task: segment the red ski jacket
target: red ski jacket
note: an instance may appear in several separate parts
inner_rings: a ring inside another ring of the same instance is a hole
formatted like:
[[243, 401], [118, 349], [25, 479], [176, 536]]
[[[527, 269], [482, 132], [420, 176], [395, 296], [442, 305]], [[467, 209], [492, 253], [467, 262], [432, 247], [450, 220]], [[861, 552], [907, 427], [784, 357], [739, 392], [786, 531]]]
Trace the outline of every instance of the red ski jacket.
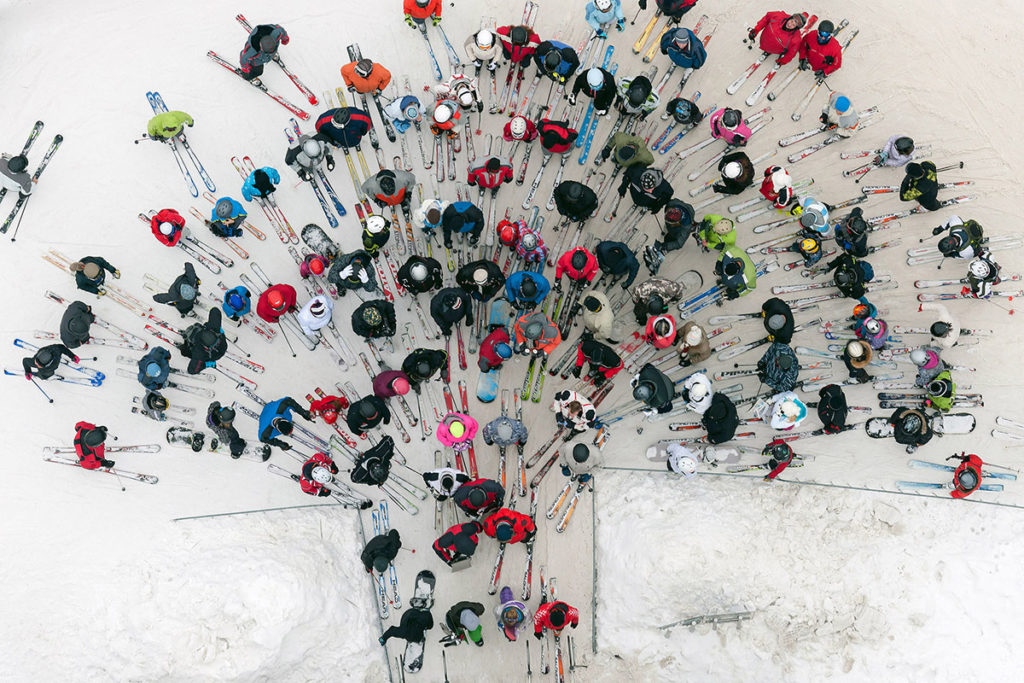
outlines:
[[432, 546], [436, 554], [447, 564], [451, 564], [457, 555], [472, 556], [479, 542], [478, 535], [483, 526], [477, 521], [472, 521], [453, 526], [437, 539]]
[[[151, 219], [151, 229], [155, 237], [163, 244], [171, 247], [176, 246], [181, 237], [182, 231], [185, 225], [185, 220], [175, 209], [164, 209], [155, 214]], [[175, 227], [169, 237], [160, 232], [159, 227], [162, 222], [169, 222]]]
[[[566, 626], [570, 626], [575, 629], [578, 625], [579, 621], [579, 614], [577, 609], [561, 601], [553, 601], [540, 606], [534, 616], [534, 630], [535, 634], [542, 634], [545, 628], [549, 629], [556, 633], [560, 633]], [[549, 617], [552, 608], [558, 605], [564, 606], [567, 611], [565, 623], [560, 627], [556, 627], [550, 623]]]
[[79, 459], [79, 464], [86, 469], [97, 469], [101, 467], [101, 460], [104, 459], [105, 451], [105, 443], [95, 448], [90, 447], [85, 444], [82, 439], [84, 433], [96, 428], [96, 425], [84, 421], [76, 424], [75, 429], [74, 446]]
[[484, 521], [484, 532], [488, 537], [496, 538], [496, 531], [499, 524], [504, 523], [510, 524], [513, 529], [512, 537], [506, 543], [513, 544], [531, 538], [536, 532], [536, 526], [534, 522], [528, 515], [506, 508], [502, 508]]
[[[489, 157], [475, 163], [469, 168], [468, 175], [468, 181], [469, 185], [489, 189], [498, 188], [505, 182], [512, 181], [514, 176], [512, 167], [507, 160], [496, 157]], [[491, 173], [486, 168], [486, 164], [489, 158], [498, 158], [500, 162], [498, 171]]]
[[[564, 272], [571, 279], [578, 282], [584, 279], [589, 283], [593, 280], [599, 270], [599, 265], [595, 256], [585, 248], [578, 247], [574, 249], [566, 252], [557, 260], [555, 279], [560, 279]], [[577, 252], [581, 252], [585, 254], [587, 258], [586, 264], [582, 270], [576, 270], [572, 265], [572, 255]]]
[[[958, 499], [965, 498], [975, 491], [982, 484], [982, 477], [981, 468], [984, 464], [978, 455], [971, 454], [966, 461], [962, 461], [956, 469], [954, 473], [954, 484], [955, 488], [951, 491], [951, 496]], [[976, 484], [972, 489], [960, 488], [959, 483], [960, 475], [967, 470], [972, 470], [976, 478]]]
[[[788, 21], [791, 15], [785, 12], [776, 11], [767, 13], [755, 26], [753, 30], [757, 32], [761, 32], [759, 46], [762, 51], [770, 54], [779, 55], [778, 64], [783, 65], [789, 63], [799, 51], [802, 34], [802, 29], [791, 31], [783, 29], [784, 24]], [[804, 16], [806, 21], [808, 13], [804, 12]]]
[[[285, 284], [276, 284], [269, 288], [260, 295], [257, 305], [257, 315], [264, 321], [273, 323], [278, 321], [286, 312], [294, 310], [297, 298], [296, 291], [292, 286]], [[274, 291], [280, 292], [284, 300], [284, 308], [279, 311], [272, 308], [268, 302], [269, 294]]]
[[578, 132], [570, 127], [566, 121], [552, 121], [548, 119], [543, 119], [538, 126], [541, 145], [545, 151], [552, 154], [568, 152], [578, 136]]
[[[676, 342], [677, 328], [674, 316], [666, 314], [648, 318], [645, 330], [645, 339], [657, 349], [662, 349], [667, 348]], [[670, 326], [670, 330], [668, 334], [664, 336], [657, 335], [654, 330], [655, 323], [660, 320], [664, 320], [668, 322]]]
[[331, 458], [323, 453], [317, 452], [303, 464], [301, 472], [300, 485], [303, 492], [315, 496], [326, 496], [330, 495], [330, 491], [321, 484], [312, 479], [312, 469], [320, 465], [330, 470], [333, 474], [337, 474], [339, 470]]
[[425, 19], [433, 15], [439, 18], [442, 16], [442, 8], [443, 4], [442, 0], [430, 0], [424, 8], [417, 5], [416, 0], [404, 0], [403, 7], [404, 13], [412, 16], [417, 19]]
[[510, 36], [510, 32], [514, 26], [509, 25], [497, 28], [496, 33], [501, 44], [504, 57], [515, 64], [526, 63], [535, 52], [537, 47], [541, 41], [540, 36], [530, 29], [527, 44], [523, 46], [513, 46]]
[[505, 360], [495, 352], [494, 347], [499, 343], [510, 344], [510, 338], [506, 327], [502, 326], [495, 329], [484, 339], [479, 348], [479, 366], [482, 372], [487, 372], [493, 369], [500, 367]]
[[806, 35], [800, 43], [799, 54], [800, 59], [807, 59], [814, 71], [822, 71], [826, 76], [838, 70], [842, 64], [842, 58], [841, 47], [838, 41], [833, 37], [824, 45], [820, 45], [817, 41], [816, 32], [812, 31]]

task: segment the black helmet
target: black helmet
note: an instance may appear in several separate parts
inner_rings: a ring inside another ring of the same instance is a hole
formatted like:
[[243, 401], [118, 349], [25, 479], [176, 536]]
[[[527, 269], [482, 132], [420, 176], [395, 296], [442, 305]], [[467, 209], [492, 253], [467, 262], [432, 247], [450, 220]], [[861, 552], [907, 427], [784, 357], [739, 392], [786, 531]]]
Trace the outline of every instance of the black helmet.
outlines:
[[835, 282], [840, 286], [846, 286], [854, 284], [856, 279], [851, 268], [840, 268], [835, 273]]
[[13, 173], [19, 173], [24, 172], [28, 165], [28, 161], [25, 155], [20, 154], [10, 158], [7, 163], [8, 169]]
[[531, 278], [524, 278], [520, 287], [520, 293], [523, 297], [530, 298], [534, 297], [537, 293], [537, 287], [535, 281]]
[[511, 28], [509, 35], [511, 43], [516, 46], [523, 46], [527, 44], [529, 40], [530, 33], [528, 28], [524, 26], [516, 26]]
[[861, 237], [868, 229], [868, 225], [861, 215], [855, 213], [848, 217], [845, 227], [848, 234], [854, 237]]
[[368, 59], [360, 59], [356, 64], [354, 69], [356, 74], [363, 78], [367, 78], [373, 72], [373, 62]]
[[556, 49], [552, 49], [544, 56], [543, 63], [544, 68], [549, 71], [554, 71], [560, 64], [562, 60], [560, 55]]
[[473, 507], [478, 508], [482, 507], [486, 503], [487, 497], [485, 492], [479, 488], [473, 488], [469, 493], [467, 497], [468, 501]]
[[383, 462], [383, 461], [378, 458], [372, 458], [366, 465], [366, 469], [372, 481], [377, 482], [382, 482], [386, 481], [388, 474], [388, 469]]
[[235, 411], [231, 407], [225, 406], [218, 411], [219, 420], [223, 423], [227, 423], [233, 421], [236, 415]]
[[485, 164], [485, 168], [488, 172], [493, 173], [497, 172], [501, 166], [501, 160], [497, 157], [490, 157]]
[[647, 381], [637, 383], [637, 386], [633, 388], [632, 395], [634, 399], [645, 402], [653, 396], [654, 392], [652, 384]]
[[776, 358], [776, 364], [778, 368], [785, 371], [791, 369], [793, 365], [793, 360], [791, 356], [785, 355], [778, 355]]
[[549, 621], [554, 628], [559, 629], [565, 625], [567, 616], [565, 603], [556, 603], [550, 610], [548, 615]]
[[396, 189], [395, 175], [394, 172], [388, 169], [382, 169], [377, 175], [378, 182], [383, 192], [388, 195], [392, 195]]
[[273, 426], [284, 435], [288, 435], [292, 433], [293, 429], [293, 423], [286, 418], [279, 416], [273, 419], [272, 422]]
[[901, 427], [904, 432], [912, 432], [923, 431], [924, 424], [919, 413], [915, 412], [908, 412], [901, 417]]
[[726, 108], [722, 115], [721, 120], [724, 126], [730, 129], [736, 128], [742, 122], [742, 116], [739, 110], [731, 108]]
[[658, 319], [653, 326], [653, 330], [656, 335], [663, 337], [668, 335], [671, 330], [671, 325], [667, 320], [663, 319]]
[[41, 367], [50, 363], [53, 359], [53, 355], [52, 351], [45, 347], [38, 350], [35, 355], [35, 359], [37, 366]]
[[577, 463], [581, 463], [586, 462], [590, 454], [589, 448], [585, 444], [579, 443], [574, 446], [572, 453], [573, 460]]
[[920, 178], [924, 176], [924, 169], [919, 163], [911, 163], [907, 164], [906, 169], [906, 175], [912, 178]]
[[951, 326], [945, 322], [939, 321], [932, 324], [929, 331], [934, 336], [940, 338], [947, 336], [951, 330]]
[[270, 53], [272, 54], [276, 52], [278, 48], [278, 41], [269, 35], [260, 39], [259, 44], [260, 51], [266, 53]]
[[968, 468], [960, 471], [956, 478], [958, 487], [967, 490], [974, 490], [979, 484], [977, 472], [973, 469]]
[[332, 118], [333, 123], [339, 126], [345, 126], [351, 119], [351, 111], [346, 107], [342, 107], [336, 110]]
[[582, 249], [576, 249], [573, 253], [571, 259], [571, 264], [574, 269], [581, 270], [585, 267], [587, 260], [586, 255]]
[[914, 142], [910, 137], [902, 136], [895, 141], [894, 146], [897, 152], [903, 155], [911, 154], [915, 148]]
[[566, 196], [570, 201], [577, 201], [583, 197], [583, 184], [573, 181], [567, 181]]
[[631, 106], [638, 107], [644, 103], [650, 94], [650, 82], [644, 77], [640, 76], [633, 80], [627, 90], [626, 98]]
[[951, 234], [939, 240], [938, 248], [941, 253], [947, 256], [951, 256], [960, 251], [962, 245], [959, 235]]
[[766, 445], [762, 451], [762, 455], [766, 456], [779, 463], [787, 462], [793, 458], [793, 451], [787, 442], [774, 442]]
[[378, 412], [374, 405], [368, 401], [360, 401], [358, 409], [359, 416], [365, 419], [370, 419], [376, 416]]
[[583, 301], [583, 305], [588, 311], [595, 312], [599, 311], [601, 309], [601, 305], [600, 301], [596, 298], [592, 296], [586, 296]]
[[835, 31], [835, 26], [833, 22], [829, 20], [822, 20], [818, 25], [817, 32], [823, 34], [827, 34], [832, 35]]
[[657, 315], [666, 311], [666, 305], [664, 299], [658, 294], [651, 294], [647, 300], [647, 311], [649, 315]]
[[634, 158], [638, 150], [637, 144], [631, 143], [621, 146], [616, 152], [615, 156], [618, 163], [624, 164]]
[[100, 426], [89, 430], [84, 434], [83, 439], [84, 444], [91, 448], [96, 448], [105, 442], [107, 431], [105, 427]]

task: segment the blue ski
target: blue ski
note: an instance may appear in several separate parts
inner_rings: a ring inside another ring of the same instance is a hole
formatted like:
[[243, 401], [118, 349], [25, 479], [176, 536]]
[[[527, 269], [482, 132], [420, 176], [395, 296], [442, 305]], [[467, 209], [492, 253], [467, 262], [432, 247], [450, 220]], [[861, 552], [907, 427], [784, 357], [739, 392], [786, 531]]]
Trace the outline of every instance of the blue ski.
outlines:
[[[950, 472], [955, 472], [956, 468], [950, 465], [930, 462], [920, 460], [912, 459], [908, 461], [909, 466], [913, 468], [927, 468], [940, 470]], [[1017, 480], [1016, 475], [1008, 473], [993, 472], [982, 470], [982, 478], [992, 478], [1010, 480]]]
[[[590, 129], [586, 134], [586, 138], [583, 150], [578, 160], [579, 165], [583, 165], [587, 160], [600, 118], [596, 115], [594, 115], [590, 124]], [[618, 64], [616, 63], [611, 68], [610, 73], [614, 76], [617, 72]]]
[[[182, 146], [194, 164], [204, 184], [210, 192], [216, 192], [216, 186], [188, 142], [183, 132], [175, 138]], [[159, 92], [146, 93], [148, 98], [150, 94], [153, 96], [152, 107], [154, 100], [161, 111], [165, 112], [169, 111]], [[159, 114], [156, 110], [154, 106], [154, 111]]]

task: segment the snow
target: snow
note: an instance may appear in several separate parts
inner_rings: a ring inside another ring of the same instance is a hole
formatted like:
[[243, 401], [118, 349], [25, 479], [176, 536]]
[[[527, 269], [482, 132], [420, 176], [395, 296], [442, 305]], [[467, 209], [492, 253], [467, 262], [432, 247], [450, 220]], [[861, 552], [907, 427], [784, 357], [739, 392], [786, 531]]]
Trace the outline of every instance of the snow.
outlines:
[[[542, 514], [564, 483], [556, 468], [542, 485], [531, 609], [537, 606], [539, 567], [559, 579], [560, 597], [580, 608], [577, 680], [819, 680], [846, 674], [856, 680], [1010, 680], [1019, 661], [1014, 642], [1024, 610], [1013, 569], [1021, 563], [1019, 511], [974, 503], [706, 476], [687, 483], [662, 473], [597, 473], [598, 655], [591, 656], [592, 500], [586, 492], [566, 533], [557, 535]], [[156, 487], [117, 479], [42, 462], [42, 446], [69, 443], [79, 418], [108, 425], [123, 443], [162, 443], [163, 427], [127, 412], [136, 384], [114, 376], [117, 349], [86, 347], [109, 377], [101, 390], [46, 384], [56, 402], [49, 406], [24, 380], [10, 379], [0, 399], [6, 419], [0, 429], [9, 456], [0, 487], [3, 604], [0, 655], [4, 680], [387, 680], [371, 588], [357, 558], [362, 542], [354, 513], [328, 506], [179, 521], [188, 516], [319, 504], [257, 463], [167, 447], [157, 455], [117, 455], [118, 467], [159, 475]], [[204, 57], [210, 48], [233, 61], [245, 38], [227, 7], [187, 0], [171, 6], [99, 0], [83, 5], [57, 1], [6, 5], [2, 150], [16, 150], [37, 118], [47, 123], [29, 158], [33, 167], [58, 131], [66, 138], [27, 209], [18, 239], [0, 252], [10, 296], [3, 300], [4, 337], [31, 339], [33, 329], [56, 330], [62, 310], [41, 297], [46, 288], [71, 297], [72, 280], [38, 258], [49, 247], [73, 257], [102, 254], [124, 272], [120, 285], [141, 296], [145, 271], [169, 281], [181, 269], [183, 254], [157, 247], [135, 214], [167, 206], [208, 210], [204, 200], [192, 201], [164, 147], [134, 143], [151, 115], [143, 94], [152, 89], [197, 119], [188, 137], [222, 192], [236, 197], [241, 183], [228, 161], [237, 153], [281, 170], [280, 204], [295, 228], [324, 220], [317, 203], [282, 163], [288, 112]], [[1002, 122], [1020, 109], [1021, 77], [1012, 68], [1020, 49], [1021, 4], [1003, 0], [976, 6], [947, 0], [849, 3], [821, 0], [812, 10], [862, 30], [831, 86], [844, 90], [859, 108], [878, 104], [884, 123], [790, 168], [796, 176], [814, 175], [817, 198], [837, 202], [856, 194], [856, 185], [840, 177], [839, 151], [874, 147], [899, 130], [932, 147], [938, 165], [963, 159], [966, 169], [943, 178], [973, 178], [979, 200], [956, 211], [995, 235], [1016, 232], [1019, 143]], [[281, 56], [317, 93], [338, 86], [350, 41], [417, 87], [432, 82], [421, 39], [400, 21], [396, 2], [368, 16], [359, 2], [290, 4], [251, 0], [243, 9], [252, 22], [276, 21], [292, 35]], [[1016, 451], [989, 437], [996, 413], [1015, 418], [1021, 363], [1012, 350], [1022, 335], [997, 303], [950, 302], [950, 308], [966, 326], [994, 329], [995, 335], [946, 356], [978, 370], [960, 378], [986, 395], [972, 436], [936, 439], [915, 456], [934, 461], [971, 447], [997, 464], [1020, 465]], [[894, 480], [933, 474], [907, 468], [902, 448], [857, 432], [798, 443], [797, 452], [818, 456], [782, 478], [892, 490]], [[391, 513], [409, 549], [396, 562], [406, 601], [416, 573], [426, 566], [438, 575], [435, 621], [457, 600], [476, 599], [491, 611], [496, 602], [484, 593], [496, 547], [484, 539], [472, 569], [453, 575], [433, 556], [430, 508], [414, 517]], [[739, 43], [744, 32], [766, 9], [761, 2], [705, 3], [690, 15], [706, 11], [718, 25], [706, 65], [687, 86], [705, 91], [703, 101], [740, 106], [764, 67], [731, 99], [722, 91], [757, 55]], [[322, 350], [292, 359], [245, 331], [241, 340], [268, 372], [255, 378], [267, 400], [348, 379], [367, 392], [370, 380], [361, 369], [335, 374]], [[905, 268], [902, 254], [949, 212], [912, 218], [880, 235], [903, 242], [871, 258], [876, 270], [896, 274], [902, 286], [880, 300], [890, 323], [928, 325], [916, 311], [911, 279], [938, 277], [929, 267]], [[483, 650], [466, 645], [446, 650], [450, 677], [506, 682], [524, 674], [522, 643], [505, 643], [487, 616]], [[642, 457], [646, 445], [671, 436], [663, 421], [635, 436], [629, 421], [615, 425], [605, 464], [661, 469]], [[505, 22], [519, 20], [519, 5], [489, 1], [446, 6], [444, 26], [457, 51], [485, 13]], [[770, 150], [778, 138], [811, 127], [822, 92], [798, 125], [786, 117], [806, 90], [802, 78], [774, 105], [774, 122], [750, 143], [752, 158]], [[251, 216], [268, 241], [241, 240], [272, 278], [296, 283], [295, 269], [259, 210]], [[545, 39], [563, 27], [563, 39], [575, 45], [584, 30], [581, 3], [544, 3], [537, 28]], [[757, 609], [742, 627], [655, 629], [680, 618], [741, 608]], [[543, 404], [526, 406], [531, 452], [551, 431], [548, 403], [558, 383], [549, 378]], [[622, 76], [642, 69], [630, 50], [650, 11], [622, 34], [611, 33]], [[669, 256], [663, 274], [697, 268], [710, 280], [711, 259], [690, 248]], [[143, 324], [110, 302], [83, 297], [102, 316], [141, 335]], [[796, 280], [778, 273], [724, 312], [754, 311], [773, 285]], [[441, 680], [440, 627], [430, 631], [422, 680]], [[434, 443], [416, 441], [402, 449], [415, 469], [432, 467]], [[523, 569], [523, 548], [507, 551], [503, 579], [518, 591]], [[270, 64], [267, 85], [297, 104], [302, 95]], [[359, 243], [352, 211], [332, 236], [349, 250]], [[972, 500], [1024, 505], [1018, 483], [1001, 494], [975, 494]], [[352, 188], [340, 158], [331, 181], [351, 209]], [[481, 474], [494, 476], [497, 454], [477, 440]], [[868, 216], [902, 208], [893, 196], [869, 200]], [[851, 404], [875, 405], [870, 387], [849, 390]], [[1021, 270], [1017, 251], [995, 254], [1008, 273]], [[206, 400], [169, 392], [167, 397], [205, 413]], [[501, 201], [517, 207], [529, 187], [503, 190]], [[503, 372], [503, 387], [519, 385], [522, 361]], [[732, 331], [746, 341], [760, 334], [755, 323], [739, 323]], [[499, 408], [471, 403], [471, 413], [484, 424]], [[245, 400], [219, 377], [217, 400]], [[899, 182], [899, 171], [872, 172], [871, 183]], [[795, 342], [823, 349], [821, 336], [808, 330]], [[272, 461], [295, 472], [299, 463], [276, 451]], [[823, 305], [822, 317], [840, 317], [847, 304]], [[339, 325], [346, 326], [352, 298], [338, 304]], [[497, 133], [502, 119], [484, 116], [484, 133]], [[543, 203], [555, 173], [549, 170], [536, 197]], [[621, 386], [604, 404], [609, 408], [627, 399]], [[434, 49], [446, 72], [444, 48], [431, 29]], [[942, 274], [962, 273], [964, 264], [946, 262]], [[581, 168], [570, 162], [565, 178], [582, 179]], [[218, 280], [199, 268], [205, 292]], [[409, 144], [418, 176], [422, 172], [414, 139]], [[234, 285], [241, 263], [220, 277]], [[168, 308], [153, 311], [177, 325]], [[677, 194], [692, 187], [679, 175]], [[744, 223], [740, 244], [753, 241]], [[238, 418], [249, 439], [254, 425]], [[400, 322], [416, 320], [399, 307]], [[400, 640], [386, 650], [394, 661]]]

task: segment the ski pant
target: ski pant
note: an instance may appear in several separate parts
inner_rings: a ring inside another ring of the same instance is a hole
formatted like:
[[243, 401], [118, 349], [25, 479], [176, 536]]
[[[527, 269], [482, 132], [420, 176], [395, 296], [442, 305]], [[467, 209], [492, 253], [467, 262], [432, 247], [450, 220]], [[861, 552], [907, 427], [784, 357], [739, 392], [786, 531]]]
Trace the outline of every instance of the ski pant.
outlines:
[[247, 68], [242, 66], [242, 72], [241, 77], [247, 81], [251, 81], [262, 76], [264, 69], [264, 65], [254, 65]]

